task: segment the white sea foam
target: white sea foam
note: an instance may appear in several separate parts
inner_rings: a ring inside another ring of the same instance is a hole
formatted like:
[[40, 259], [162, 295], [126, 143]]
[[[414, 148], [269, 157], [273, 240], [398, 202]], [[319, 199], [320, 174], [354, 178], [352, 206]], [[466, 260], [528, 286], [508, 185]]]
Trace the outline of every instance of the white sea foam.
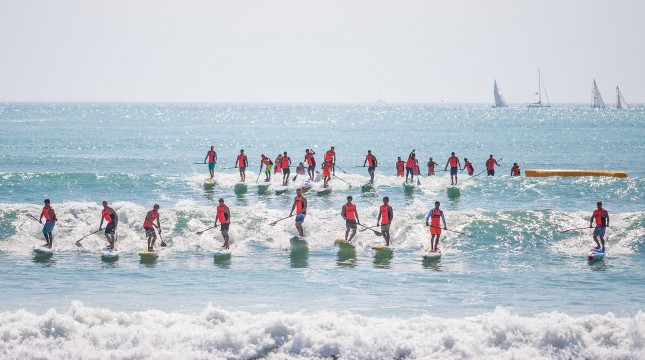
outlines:
[[[590, 239], [590, 229], [563, 233], [559, 232], [588, 223], [588, 214], [583, 212], [559, 212], [550, 210], [489, 212], [480, 209], [446, 212], [449, 231], [443, 231], [441, 244], [446, 248], [458, 248], [471, 243], [481, 247], [505, 248], [510, 251], [525, 251], [530, 248], [546, 248], [550, 251], [572, 255], [584, 254], [593, 243]], [[297, 234], [293, 216], [271, 225], [274, 221], [288, 216], [290, 208], [276, 209], [259, 204], [231, 207], [231, 249], [238, 255], [251, 253], [256, 243], [262, 243], [268, 248], [281, 251], [290, 249], [290, 239]], [[198, 234], [196, 233], [213, 226], [216, 212], [214, 207], [196, 203], [190, 200], [181, 200], [172, 208], [160, 208], [163, 240], [170, 245], [165, 252], [192, 250], [216, 250], [223, 240], [217, 228]], [[107, 243], [102, 232], [85, 237], [77, 247], [76, 241], [98, 229], [102, 207], [98, 203], [68, 202], [55, 205], [59, 221], [55, 230], [54, 248], [58, 251], [97, 251]], [[31, 214], [38, 217], [39, 207], [29, 204], [0, 204], [0, 220], [4, 228], [13, 228], [13, 234], [0, 240], [0, 251], [23, 252], [42, 241], [41, 225], [24, 215]], [[429, 229], [424, 225], [428, 210], [426, 201], [415, 197], [402, 209], [395, 208], [391, 235], [396, 248], [422, 251], [429, 241]], [[307, 242], [310, 249], [331, 248], [335, 239], [344, 235], [345, 224], [340, 215], [341, 205], [334, 208], [310, 207], [304, 225]], [[123, 252], [136, 252], [146, 247], [143, 221], [148, 208], [132, 202], [116, 202], [111, 204], [119, 216], [117, 247]], [[640, 225], [645, 215], [640, 213], [613, 214], [609, 236], [613, 254], [631, 254], [638, 251], [645, 233]], [[362, 225], [375, 226], [378, 213], [378, 205], [364, 205], [358, 207]], [[359, 231], [356, 239], [362, 249], [369, 251], [370, 245], [384, 241], [371, 231]], [[473, 238], [469, 238], [460, 233], [472, 234]]]
[[283, 359], [335, 358], [348, 359], [467, 359], [475, 358], [516, 359], [636, 359], [645, 357], [645, 314], [639, 313], [632, 317], [617, 317], [611, 314], [574, 317], [561, 313], [543, 313], [533, 317], [518, 316], [501, 309], [473, 317], [450, 319], [426, 315], [411, 318], [369, 317], [347, 313], [322, 312], [296, 313], [269, 312], [261, 314], [227, 311], [211, 305], [198, 314], [169, 313], [153, 310], [129, 313], [86, 307], [75, 301], [67, 312], [59, 313], [52, 309], [39, 316], [24, 310], [0, 313], [0, 356], [9, 359], [250, 359], [256, 358]]

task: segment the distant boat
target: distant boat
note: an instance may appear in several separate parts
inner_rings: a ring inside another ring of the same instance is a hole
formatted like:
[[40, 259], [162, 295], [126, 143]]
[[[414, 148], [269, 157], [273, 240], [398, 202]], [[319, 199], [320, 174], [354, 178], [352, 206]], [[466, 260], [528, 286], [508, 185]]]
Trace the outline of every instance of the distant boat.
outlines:
[[[550, 107], [550, 104], [544, 83], [541, 77], [541, 72], [539, 68], [538, 71], [538, 92], [536, 93], [538, 96], [538, 102], [534, 103], [528, 105], [529, 108], [533, 108]], [[546, 104], [542, 102], [542, 91], [544, 91], [545, 96], [546, 100]]]
[[619, 109], [628, 109], [629, 107], [624, 98], [618, 86], [616, 88], [616, 98], [617, 96], [616, 104], [616, 108]]
[[502, 95], [500, 93], [495, 79], [494, 84], [494, 93], [495, 107], [499, 108], [500, 107], [507, 107], [508, 105]]
[[591, 107], [594, 108], [604, 108], [606, 107], [596, 83], [594, 78], [592, 86], [592, 103]]

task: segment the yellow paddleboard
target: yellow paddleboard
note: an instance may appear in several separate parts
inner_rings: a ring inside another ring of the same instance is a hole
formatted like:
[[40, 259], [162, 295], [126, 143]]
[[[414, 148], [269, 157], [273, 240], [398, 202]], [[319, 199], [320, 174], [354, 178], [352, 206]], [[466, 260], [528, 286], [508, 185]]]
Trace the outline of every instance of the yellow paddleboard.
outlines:
[[382, 251], [390, 251], [394, 250], [389, 246], [386, 246], [382, 244], [378, 244], [373, 246], [372, 247], [373, 250]]

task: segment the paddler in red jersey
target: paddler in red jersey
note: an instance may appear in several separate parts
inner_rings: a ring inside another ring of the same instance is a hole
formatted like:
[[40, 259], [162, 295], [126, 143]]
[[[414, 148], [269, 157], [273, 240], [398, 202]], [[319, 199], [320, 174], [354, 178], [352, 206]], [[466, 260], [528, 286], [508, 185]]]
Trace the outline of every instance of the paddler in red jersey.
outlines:
[[[600, 250], [601, 252], [605, 252], [605, 242], [604, 238], [606, 229], [609, 225], [609, 216], [607, 210], [604, 209], [601, 201], [597, 201], [597, 209], [594, 211], [590, 220], [590, 228], [592, 228], [595, 221], [595, 228], [593, 232], [593, 239], [596, 244], [596, 250]], [[599, 237], [600, 243], [598, 240]]]
[[44, 206], [42, 209], [39, 221], [42, 225], [42, 218], [45, 217], [45, 223], [42, 230], [46, 243], [42, 246], [51, 249], [53, 245], [53, 231], [57, 218], [56, 214], [53, 208], [51, 207], [49, 199], [44, 199]]
[[464, 164], [464, 169], [467, 170], [468, 175], [472, 176], [474, 172], [474, 167], [470, 161], [469, 162], [467, 158], [464, 158], [465, 166]]
[[315, 167], [316, 167], [315, 154], [316, 154], [313, 149], [306, 149], [305, 157], [305, 161], [307, 165], [307, 172], [309, 176], [311, 181], [314, 181]]
[[435, 174], [435, 166], [440, 164], [434, 162], [432, 157], [430, 157], [428, 163], [427, 162], [428, 171], [428, 175], [426, 176], [434, 176]]
[[371, 150], [368, 150], [368, 154], [366, 156], [363, 167], [367, 164], [368, 166], [368, 173], [370, 176], [370, 183], [374, 183], [375, 167], [376, 169], [378, 163], [376, 157], [372, 154]]
[[325, 153], [324, 160], [327, 161], [331, 161], [332, 165], [332, 172], [335, 176], [335, 164], [337, 160], [336, 157], [335, 151], [335, 147], [333, 146]]
[[456, 157], [455, 152], [452, 152], [445, 166], [444, 171], [446, 171], [449, 164], [450, 165], [451, 185], [457, 185], [457, 173], [458, 169], [461, 170], [461, 165], [458, 157]]
[[245, 182], [245, 170], [248, 165], [248, 161], [247, 157], [244, 153], [244, 150], [242, 149], [236, 159], [235, 167], [240, 169], [239, 170], [240, 174], [241, 182]]
[[495, 174], [495, 165], [500, 166], [500, 164], [494, 159], [492, 154], [491, 154], [486, 162], [487, 176], [494, 176]]
[[396, 176], [399, 177], [403, 177], [405, 172], [405, 162], [400, 158], [402, 157], [398, 157], [398, 159], [396, 163]]
[[521, 174], [520, 166], [516, 163], [514, 163], [512, 168], [511, 169], [511, 176], [520, 176]]
[[408, 176], [411, 176], [411, 182], [414, 182], [414, 168], [416, 157], [414, 148], [413, 150], [409, 155], [408, 159], [406, 162], [406, 182], [408, 182]]

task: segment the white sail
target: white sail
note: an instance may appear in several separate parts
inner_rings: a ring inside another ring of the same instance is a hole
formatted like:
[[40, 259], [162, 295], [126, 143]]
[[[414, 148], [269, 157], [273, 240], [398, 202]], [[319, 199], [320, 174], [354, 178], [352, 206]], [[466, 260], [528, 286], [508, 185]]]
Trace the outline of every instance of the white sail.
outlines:
[[[544, 83], [541, 77], [541, 71], [542, 70], [538, 69], [538, 92], [536, 93], [538, 96], [538, 101], [539, 102], [530, 104], [527, 106], [531, 108], [536, 107], [550, 107], [550, 104]], [[542, 94], [543, 90], [546, 99], [546, 103], [542, 103]]]
[[499, 89], [497, 85], [496, 81], [494, 81], [494, 93], [495, 107], [506, 107], [508, 106], [505, 100], [501, 94], [500, 95]]
[[594, 78], [592, 88], [592, 108], [604, 108], [606, 107], [596, 83]]
[[618, 86], [616, 88], [616, 95], [617, 99], [616, 104], [616, 108], [621, 109], [628, 109], [629, 107], [622, 94]]

